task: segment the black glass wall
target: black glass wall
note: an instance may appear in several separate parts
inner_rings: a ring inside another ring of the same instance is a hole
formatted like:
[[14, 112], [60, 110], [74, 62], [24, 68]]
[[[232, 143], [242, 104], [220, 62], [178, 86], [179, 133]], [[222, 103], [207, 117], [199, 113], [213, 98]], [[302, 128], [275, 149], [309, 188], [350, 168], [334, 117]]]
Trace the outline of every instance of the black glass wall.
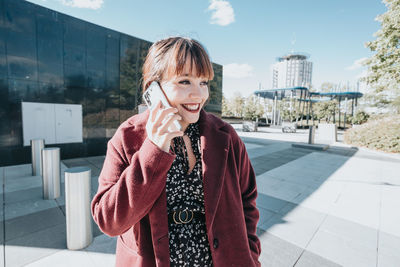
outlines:
[[[131, 116], [137, 113], [137, 107], [141, 102], [141, 69], [151, 43], [146, 41], [77, 19], [22, 0], [0, 0], [0, 166], [12, 165], [30, 162], [30, 147], [23, 147], [21, 102], [29, 102], [81, 104], [83, 109], [83, 143], [60, 144], [54, 145], [61, 148], [61, 159], [86, 156], [105, 155], [107, 142], [121, 123]], [[222, 66], [213, 63], [215, 78], [210, 84], [210, 101], [205, 110], [221, 115], [222, 85]]]

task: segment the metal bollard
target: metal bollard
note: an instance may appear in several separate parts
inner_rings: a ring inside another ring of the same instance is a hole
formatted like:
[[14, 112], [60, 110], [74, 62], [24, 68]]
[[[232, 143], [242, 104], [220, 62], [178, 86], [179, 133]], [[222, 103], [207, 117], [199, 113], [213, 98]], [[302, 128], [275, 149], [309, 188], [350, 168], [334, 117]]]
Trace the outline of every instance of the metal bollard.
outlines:
[[61, 148], [53, 147], [51, 148], [44, 148], [42, 151], [42, 160], [43, 182], [43, 199], [54, 199], [60, 196], [60, 149]]
[[32, 165], [32, 174], [33, 176], [42, 175], [42, 162], [41, 151], [44, 147], [44, 140], [42, 139], [33, 139], [30, 141], [31, 145]]
[[310, 126], [309, 129], [309, 133], [308, 144], [314, 144], [315, 136], [315, 126]]
[[76, 250], [84, 248], [88, 246], [92, 243], [93, 238], [90, 207], [91, 175], [91, 169], [88, 167], [74, 167], [66, 170], [65, 173], [65, 198], [66, 220], [67, 248], [71, 250]]

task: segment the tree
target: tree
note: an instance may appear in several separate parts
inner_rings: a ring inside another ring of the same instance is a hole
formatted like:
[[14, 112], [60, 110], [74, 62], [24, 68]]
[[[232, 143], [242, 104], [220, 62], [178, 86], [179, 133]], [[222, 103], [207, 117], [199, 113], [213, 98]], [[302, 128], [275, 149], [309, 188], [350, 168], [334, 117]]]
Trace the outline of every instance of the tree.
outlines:
[[329, 82], [326, 82], [322, 83], [320, 88], [320, 92], [326, 93], [333, 92], [334, 90], [337, 86], [334, 84]]
[[235, 117], [243, 118], [243, 109], [245, 101], [241, 94], [238, 92], [237, 91], [232, 99], [230, 107], [229, 107], [232, 111]]
[[250, 120], [254, 120], [257, 118], [261, 118], [264, 113], [264, 109], [262, 105], [257, 101], [254, 95], [250, 95], [246, 100], [243, 109], [243, 115], [244, 119]]
[[[365, 44], [374, 54], [363, 63], [368, 67], [368, 74], [363, 80], [365, 81], [374, 88], [374, 92], [371, 94], [376, 94], [388, 101], [393, 108], [400, 114], [400, 0], [383, 0], [383, 1], [388, 9], [385, 13], [378, 16], [376, 20], [381, 22], [381, 28], [375, 34], [376, 40], [368, 42]], [[375, 99], [375, 102], [379, 101], [379, 99]]]
[[231, 105], [230, 100], [225, 98], [225, 96], [222, 96], [222, 116], [227, 117], [229, 117], [234, 115], [231, 109], [230, 108]]
[[337, 102], [333, 100], [329, 101], [318, 102], [314, 104], [313, 105], [314, 116], [319, 120], [324, 119], [329, 123], [331, 119], [334, 116], [336, 107], [337, 106]]

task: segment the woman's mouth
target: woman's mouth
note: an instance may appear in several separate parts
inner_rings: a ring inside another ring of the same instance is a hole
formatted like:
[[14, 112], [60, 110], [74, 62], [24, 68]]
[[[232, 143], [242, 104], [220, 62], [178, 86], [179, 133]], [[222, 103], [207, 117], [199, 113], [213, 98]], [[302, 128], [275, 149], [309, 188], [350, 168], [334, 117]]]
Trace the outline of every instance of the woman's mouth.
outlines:
[[199, 103], [197, 104], [181, 104], [182, 107], [186, 110], [190, 112], [194, 113], [198, 112], [200, 108], [200, 104]]

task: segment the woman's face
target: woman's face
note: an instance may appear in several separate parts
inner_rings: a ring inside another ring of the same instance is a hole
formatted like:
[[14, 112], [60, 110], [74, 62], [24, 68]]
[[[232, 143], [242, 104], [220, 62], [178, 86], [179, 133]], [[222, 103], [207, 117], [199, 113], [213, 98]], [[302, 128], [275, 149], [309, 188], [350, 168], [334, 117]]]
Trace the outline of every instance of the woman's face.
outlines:
[[208, 79], [203, 77], [196, 77], [193, 71], [191, 74], [188, 63], [181, 74], [161, 81], [161, 86], [169, 101], [172, 106], [178, 109], [178, 113], [182, 118], [180, 121], [184, 131], [189, 124], [197, 122], [199, 118], [200, 111], [209, 96], [208, 83]]

